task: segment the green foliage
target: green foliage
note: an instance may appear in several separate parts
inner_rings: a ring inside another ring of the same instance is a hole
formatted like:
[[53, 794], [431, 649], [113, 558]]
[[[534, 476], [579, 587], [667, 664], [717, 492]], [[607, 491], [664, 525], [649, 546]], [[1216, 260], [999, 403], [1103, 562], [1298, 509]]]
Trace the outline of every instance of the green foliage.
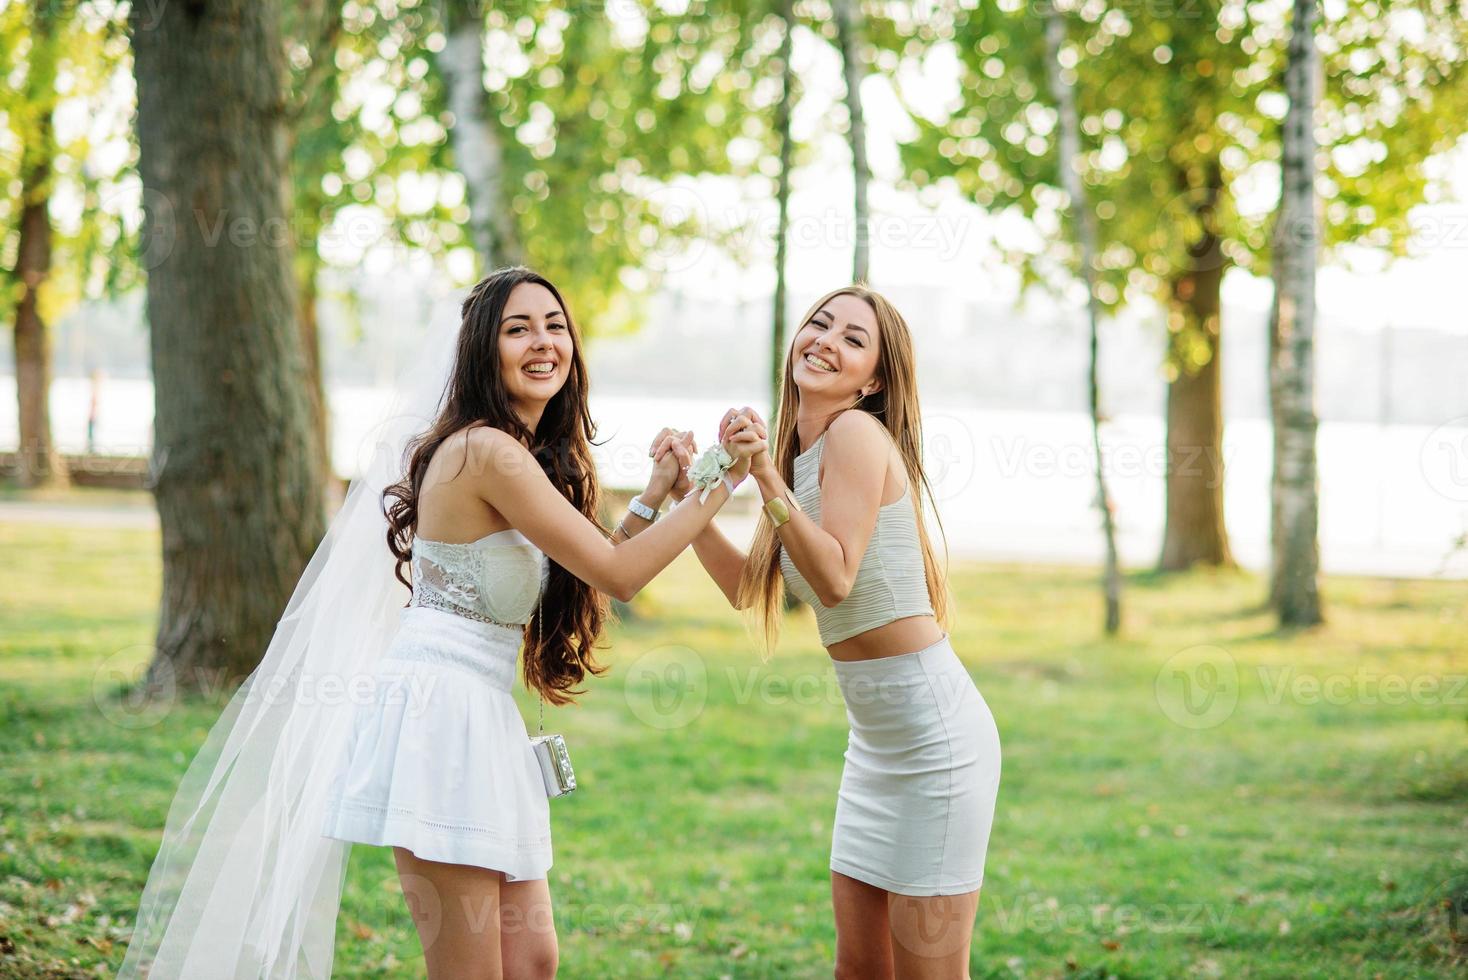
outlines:
[[[694, 3], [677, 16], [650, 5], [642, 21], [614, 21], [605, 11], [526, 2], [489, 4], [484, 11], [489, 104], [504, 147], [503, 206], [512, 213], [527, 262], [564, 286], [581, 318], [603, 330], [628, 323], [636, 314], [628, 298], [644, 293], [694, 236], [720, 233], [687, 195], [666, 189], [677, 177], [703, 173], [748, 175], [760, 160], [755, 152], [744, 167], [731, 162], [730, 142], [743, 137], [768, 145], [767, 106], [774, 92], [762, 83], [779, 36], [767, 19], [741, 17], [716, 3]], [[469, 208], [452, 157], [445, 85], [434, 63], [446, 40], [439, 3], [379, 1], [347, 4], [338, 30], [332, 30], [330, 11], [313, 8], [287, 19], [298, 119], [294, 159], [296, 208], [304, 241], [311, 241], [354, 204], [381, 210], [396, 241], [441, 256], [468, 249]], [[437, 188], [427, 209], [409, 209], [397, 180]], [[315, 66], [328, 62], [338, 70], [318, 73]]]
[[[118, 90], [130, 86], [130, 58], [122, 14], [115, 3], [54, 1], [0, 4], [0, 91], [0, 232], [0, 266], [6, 277], [0, 284], [0, 307], [8, 311], [19, 296], [19, 283], [14, 281], [21, 213], [25, 205], [22, 189], [31, 174], [31, 198], [49, 200], [52, 226], [52, 268], [41, 294], [43, 320], [52, 321], [81, 299], [123, 292], [138, 283], [140, 270], [134, 258], [139, 224], [127, 205], [127, 185], [135, 183], [136, 150], [128, 130], [129, 116], [118, 104]], [[38, 183], [33, 175], [48, 175]]]
[[[737, 76], [752, 55], [753, 34], [737, 19], [699, 16], [695, 10], [676, 18], [652, 8], [642, 39], [619, 39], [614, 24], [605, 17], [543, 13], [545, 20], [523, 44], [524, 73], [491, 90], [491, 106], [515, 138], [506, 144], [507, 190], [527, 259], [567, 286], [593, 318], [629, 287], [639, 293], [653, 282], [664, 262], [704, 226], [696, 209], [676, 207], [687, 199], [671, 194], [672, 210], [667, 212], [658, 191], [678, 175], [730, 171], [727, 147], [745, 120]], [[488, 17], [491, 37], [509, 38], [524, 28], [497, 9]]]
[[[1234, 192], [1246, 181], [1266, 189], [1277, 181], [1287, 7], [1230, 0], [1182, 0], [1159, 4], [1087, 3], [1065, 14], [1070, 34], [1062, 60], [1075, 88], [1082, 129], [1082, 175], [1097, 218], [1099, 298], [1110, 307], [1137, 295], [1165, 296], [1172, 282], [1190, 268], [1189, 247], [1199, 239], [1202, 218], [1222, 237], [1226, 260], [1256, 271], [1267, 267], [1269, 213], [1237, 211]], [[1426, 158], [1450, 148], [1467, 125], [1468, 69], [1462, 56], [1468, 23], [1450, 0], [1330, 5], [1319, 36], [1327, 75], [1320, 124], [1324, 244], [1363, 241], [1403, 250], [1407, 239], [1406, 212], [1424, 198]], [[920, 133], [902, 152], [911, 182], [920, 186], [948, 180], [986, 209], [1013, 210], [1034, 220], [1046, 241], [1009, 249], [1029, 281], [1051, 280], [1078, 261], [1072, 236], [1055, 234], [1069, 219], [1056, 159], [1056, 115], [1045, 73], [1044, 18], [1017, 0], [947, 10], [938, 37], [898, 24], [892, 34], [922, 43], [905, 51], [911, 57], [950, 42], [960, 64], [957, 105], [937, 108], [906, 98]], [[1224, 192], [1213, 202], [1208, 193], [1215, 170]]]
[[[410, 11], [399, 15], [393, 6], [323, 0], [310, 4], [282, 4], [289, 95], [287, 109], [291, 141], [292, 213], [296, 235], [298, 276], [314, 289], [318, 271], [335, 255], [337, 262], [354, 263], [369, 246], [384, 242], [441, 256], [461, 241], [460, 224], [468, 218], [450, 205], [452, 176], [445, 152], [446, 132], [439, 121], [423, 109], [423, 85], [430, 66], [425, 56], [403, 54], [417, 44], [422, 15]], [[398, 181], [407, 179], [430, 187], [426, 205], [402, 199]]]
[[1318, 37], [1327, 82], [1316, 128], [1325, 156], [1319, 189], [1325, 201], [1326, 243], [1360, 242], [1403, 254], [1424, 229], [1410, 225], [1407, 213], [1416, 203], [1438, 199], [1440, 189], [1430, 183], [1422, 163], [1456, 144], [1468, 128], [1468, 8], [1453, 0], [1356, 0], [1341, 7], [1326, 4]]

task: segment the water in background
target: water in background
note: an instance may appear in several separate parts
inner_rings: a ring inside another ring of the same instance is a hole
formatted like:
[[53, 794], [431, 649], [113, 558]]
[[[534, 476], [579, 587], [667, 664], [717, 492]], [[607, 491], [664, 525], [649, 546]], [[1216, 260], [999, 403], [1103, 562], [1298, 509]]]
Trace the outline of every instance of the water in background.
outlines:
[[[924, 403], [926, 464], [949, 545], [954, 557], [1098, 563], [1103, 548], [1094, 501], [1093, 457], [1088, 417], [1079, 412], [954, 408]], [[1328, 571], [1395, 575], [1468, 577], [1468, 550], [1454, 550], [1454, 541], [1468, 532], [1468, 418], [1438, 426], [1326, 421], [1319, 428], [1321, 561]], [[1153, 414], [1114, 416], [1104, 431], [1103, 454], [1117, 511], [1122, 562], [1129, 567], [1149, 567], [1156, 559], [1161, 542], [1164, 497], [1162, 421]], [[664, 424], [693, 429], [701, 448], [710, 443], [723, 410], [746, 400], [592, 393], [592, 410], [599, 427], [598, 467], [606, 486], [635, 489], [646, 479], [648, 442]], [[1226, 521], [1235, 555], [1248, 568], [1267, 566], [1271, 445], [1267, 419], [1229, 419], [1224, 439]], [[152, 386], [150, 381], [108, 378], [102, 384], [95, 441], [97, 452], [146, 455], [151, 450]], [[343, 477], [358, 472], [371, 454], [371, 428], [386, 409], [387, 391], [378, 387], [341, 385], [331, 389], [334, 468]], [[51, 399], [55, 436], [66, 453], [85, 450], [89, 384], [85, 378], [59, 378], [53, 384]], [[13, 449], [16, 429], [14, 380], [0, 377], [0, 442]], [[730, 534], [747, 540], [752, 519], [731, 524]], [[754, 494], [752, 483], [739, 493]]]

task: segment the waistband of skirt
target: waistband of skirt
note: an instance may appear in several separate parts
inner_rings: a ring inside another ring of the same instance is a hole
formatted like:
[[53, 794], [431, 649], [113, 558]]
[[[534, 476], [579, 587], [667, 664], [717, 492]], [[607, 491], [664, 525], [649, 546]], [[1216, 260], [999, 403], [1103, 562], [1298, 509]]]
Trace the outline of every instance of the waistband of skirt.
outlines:
[[400, 611], [400, 622], [405, 625], [412, 624], [451, 633], [457, 632], [469, 637], [480, 638], [498, 644], [513, 641], [517, 648], [523, 637], [523, 628], [484, 622], [428, 606], [405, 606]]
[[383, 656], [385, 660], [421, 662], [465, 670], [476, 674], [506, 692], [513, 686], [519, 652], [523, 641], [522, 631], [516, 628], [481, 622], [433, 608], [410, 606], [400, 611], [400, 629]]
[[832, 660], [838, 682], [858, 678], [882, 678], [900, 676], [915, 671], [930, 670], [939, 663], [959, 663], [950, 641], [950, 634], [945, 632], [941, 639], [917, 651], [873, 659], [853, 661]]

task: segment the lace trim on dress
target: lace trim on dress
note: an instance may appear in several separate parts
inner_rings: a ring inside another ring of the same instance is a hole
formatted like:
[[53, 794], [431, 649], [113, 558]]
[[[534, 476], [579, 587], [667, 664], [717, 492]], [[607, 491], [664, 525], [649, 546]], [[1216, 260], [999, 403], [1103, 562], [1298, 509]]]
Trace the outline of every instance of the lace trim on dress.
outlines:
[[437, 609], [478, 622], [520, 629], [528, 622], [548, 580], [549, 567], [544, 555], [529, 544], [490, 545], [491, 537], [478, 542], [450, 543], [419, 538], [415, 540], [411, 560], [413, 597], [409, 604]]

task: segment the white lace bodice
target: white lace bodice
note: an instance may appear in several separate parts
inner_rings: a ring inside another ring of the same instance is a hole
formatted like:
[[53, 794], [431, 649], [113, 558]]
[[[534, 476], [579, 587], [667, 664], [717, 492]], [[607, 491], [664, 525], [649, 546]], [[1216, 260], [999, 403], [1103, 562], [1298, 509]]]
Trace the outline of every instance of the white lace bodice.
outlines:
[[518, 627], [530, 621], [548, 578], [549, 564], [543, 553], [516, 529], [506, 529], [467, 543], [449, 543], [418, 537], [413, 540], [411, 569], [414, 593], [409, 605], [435, 608], [482, 622]]

